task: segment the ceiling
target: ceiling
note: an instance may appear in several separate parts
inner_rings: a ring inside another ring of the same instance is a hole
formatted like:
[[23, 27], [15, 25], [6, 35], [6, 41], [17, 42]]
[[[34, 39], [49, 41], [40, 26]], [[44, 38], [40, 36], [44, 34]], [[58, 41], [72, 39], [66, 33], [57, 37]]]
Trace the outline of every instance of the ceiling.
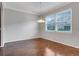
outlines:
[[[5, 8], [14, 9], [20, 11], [26, 12], [34, 14], [39, 15], [47, 13], [51, 10], [53, 11], [54, 10], [65, 5], [69, 4], [69, 2], [41, 2], [41, 4], [40, 6], [40, 2], [4, 2], [4, 6]], [[41, 7], [41, 10], [40, 8]]]

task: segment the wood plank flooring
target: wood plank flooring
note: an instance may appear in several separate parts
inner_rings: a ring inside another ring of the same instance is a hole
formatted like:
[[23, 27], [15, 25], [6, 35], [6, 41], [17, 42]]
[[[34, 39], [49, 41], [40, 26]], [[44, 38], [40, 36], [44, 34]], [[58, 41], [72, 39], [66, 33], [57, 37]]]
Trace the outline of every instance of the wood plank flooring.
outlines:
[[33, 39], [21, 41], [6, 43], [5, 46], [6, 47], [0, 48], [0, 55], [9, 56], [79, 56], [79, 49], [68, 46], [55, 42], [47, 40], [40, 38], [35, 38], [37, 39]]

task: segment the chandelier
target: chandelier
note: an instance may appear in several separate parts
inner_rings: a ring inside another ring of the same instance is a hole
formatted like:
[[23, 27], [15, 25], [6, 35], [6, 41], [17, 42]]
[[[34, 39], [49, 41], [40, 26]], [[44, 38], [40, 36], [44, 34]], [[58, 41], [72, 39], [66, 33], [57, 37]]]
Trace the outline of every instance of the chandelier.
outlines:
[[[39, 16], [40, 19], [36, 22], [40, 23], [44, 23], [45, 21], [45, 17], [40, 15], [40, 18]], [[42, 2], [40, 2], [40, 13], [42, 9]]]

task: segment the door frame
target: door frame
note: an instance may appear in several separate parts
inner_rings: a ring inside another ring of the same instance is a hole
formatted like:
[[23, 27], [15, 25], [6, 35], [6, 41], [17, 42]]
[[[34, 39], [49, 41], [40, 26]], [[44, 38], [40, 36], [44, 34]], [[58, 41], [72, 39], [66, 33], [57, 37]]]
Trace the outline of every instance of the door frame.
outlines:
[[3, 32], [4, 28], [4, 10], [3, 3], [5, 2], [0, 2], [2, 3], [1, 10], [1, 46], [0, 47], [4, 47], [4, 30]]

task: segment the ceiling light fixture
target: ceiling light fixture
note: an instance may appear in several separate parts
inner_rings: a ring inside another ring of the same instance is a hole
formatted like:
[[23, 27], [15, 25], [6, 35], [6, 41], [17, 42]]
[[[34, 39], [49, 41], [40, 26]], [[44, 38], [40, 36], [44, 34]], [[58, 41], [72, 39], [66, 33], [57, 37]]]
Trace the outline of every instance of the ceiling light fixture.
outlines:
[[[45, 21], [45, 20], [44, 16], [40, 16], [40, 19], [36, 22], [40, 23], [44, 23]], [[40, 2], [40, 13], [42, 9], [42, 2]]]

